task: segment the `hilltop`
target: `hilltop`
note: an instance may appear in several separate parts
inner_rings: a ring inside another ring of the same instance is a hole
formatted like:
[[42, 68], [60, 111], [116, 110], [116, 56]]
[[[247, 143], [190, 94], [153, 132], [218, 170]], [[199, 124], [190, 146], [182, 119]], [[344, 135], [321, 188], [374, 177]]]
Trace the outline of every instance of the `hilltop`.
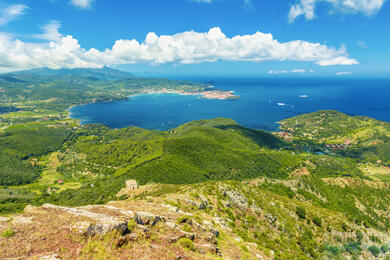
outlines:
[[281, 129], [294, 139], [295, 142], [299, 142], [313, 146], [322, 151], [329, 151], [338, 152], [346, 156], [359, 159], [362, 161], [372, 161], [370, 162], [382, 161], [389, 166], [390, 162], [390, 153], [386, 152], [390, 150], [390, 123], [377, 120], [368, 117], [358, 116], [351, 116], [335, 111], [325, 110], [298, 116], [281, 121]]
[[[363, 259], [372, 259], [379, 255], [382, 259], [388, 254], [390, 239], [386, 219], [390, 193], [388, 184], [383, 186], [374, 183], [348, 180], [343, 184], [328, 183], [324, 181], [314, 182], [304, 177], [286, 181], [277, 181], [264, 178], [244, 182], [228, 181], [211, 182], [189, 185], [171, 185], [155, 184], [137, 187], [131, 186], [121, 194], [128, 198], [120, 201], [112, 201], [105, 205], [92, 205], [75, 208], [71, 208], [46, 204], [40, 207], [27, 206], [23, 213], [8, 218], [3, 218], [0, 224], [3, 236], [0, 240], [1, 253], [0, 257], [37, 257], [49, 256], [55, 259], [113, 259], [138, 258], [225, 259], [314, 259], [322, 257], [330, 259], [340, 259], [352, 257]], [[378, 213], [383, 224], [371, 226], [369, 215]], [[337, 206], [341, 194], [348, 196]], [[366, 201], [365, 196], [373, 196], [375, 201]], [[354, 200], [360, 203], [356, 207]], [[375, 205], [382, 204], [384, 208]]]

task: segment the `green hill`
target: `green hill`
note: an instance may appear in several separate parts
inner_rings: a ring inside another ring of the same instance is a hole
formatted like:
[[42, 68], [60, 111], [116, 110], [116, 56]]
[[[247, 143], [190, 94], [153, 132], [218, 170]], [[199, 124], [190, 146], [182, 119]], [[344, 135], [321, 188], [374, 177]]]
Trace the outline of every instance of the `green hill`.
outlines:
[[301, 115], [281, 121], [281, 129], [290, 133], [293, 137], [295, 142], [302, 142], [308, 144], [320, 144], [330, 146], [334, 150], [345, 156], [375, 162], [379, 160], [390, 166], [390, 159], [388, 151], [390, 144], [390, 123], [384, 122], [367, 117], [357, 116], [351, 116], [335, 111], [324, 110], [312, 113]]

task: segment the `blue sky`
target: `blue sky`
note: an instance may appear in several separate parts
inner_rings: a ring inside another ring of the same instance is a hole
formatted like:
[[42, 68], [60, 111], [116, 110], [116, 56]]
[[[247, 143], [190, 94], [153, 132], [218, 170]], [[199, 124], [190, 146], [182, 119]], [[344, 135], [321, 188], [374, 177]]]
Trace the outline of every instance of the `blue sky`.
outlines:
[[138, 72], [169, 74], [208, 74], [278, 76], [292, 75], [301, 76], [317, 75], [346, 77], [361, 76], [390, 76], [390, 3], [385, 0], [182, 0], [16, 0], [9, 1], [0, 0], [0, 71], [4, 72], [16, 70], [42, 67], [63, 68], [108, 66]]

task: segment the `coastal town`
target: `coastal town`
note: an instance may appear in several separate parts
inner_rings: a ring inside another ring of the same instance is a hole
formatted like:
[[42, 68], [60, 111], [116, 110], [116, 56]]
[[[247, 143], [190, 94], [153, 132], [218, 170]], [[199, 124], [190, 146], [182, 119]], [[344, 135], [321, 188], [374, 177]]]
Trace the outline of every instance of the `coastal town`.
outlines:
[[240, 99], [240, 96], [234, 94], [234, 91], [226, 91], [214, 89], [210, 89], [202, 91], [194, 92], [196, 91], [187, 91], [183, 90], [169, 89], [164, 88], [160, 90], [150, 90], [148, 89], [142, 92], [145, 94], [170, 94], [189, 95], [193, 95], [200, 96], [200, 98], [205, 99], [227, 100], [233, 100]]

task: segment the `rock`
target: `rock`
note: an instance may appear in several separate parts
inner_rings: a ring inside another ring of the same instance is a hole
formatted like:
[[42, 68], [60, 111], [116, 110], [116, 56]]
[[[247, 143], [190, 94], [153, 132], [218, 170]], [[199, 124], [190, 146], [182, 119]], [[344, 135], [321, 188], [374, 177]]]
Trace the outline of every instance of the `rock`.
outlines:
[[165, 222], [166, 226], [172, 229], [176, 229], [177, 227], [177, 225], [175, 223], [171, 222], [166, 222], [166, 224]]
[[265, 217], [267, 221], [271, 224], [275, 223], [277, 220], [277, 218], [271, 214], [269, 213], [265, 213]]
[[147, 212], [136, 212], [135, 218], [135, 222], [138, 224], [143, 225], [150, 225], [152, 226], [158, 223], [159, 221], [164, 220], [163, 218], [157, 215]]
[[229, 230], [231, 230], [228, 226], [226, 222], [226, 219], [225, 218], [217, 217], [212, 218], [214, 219], [215, 223], [216, 223], [222, 227], [223, 228]]
[[209, 227], [212, 227], [212, 222], [207, 220], [203, 220], [203, 224]]
[[58, 258], [57, 254], [52, 254], [54, 255], [42, 256], [37, 259], [42, 260], [56, 260], [61, 258]]
[[21, 224], [19, 225], [29, 224], [33, 223], [32, 219], [29, 217], [16, 216], [14, 217], [13, 217], [11, 221], [12, 221], [13, 224]]
[[179, 239], [183, 238], [187, 238], [192, 240], [192, 242], [195, 238], [196, 237], [195, 234], [187, 232], [180, 230], [179, 229], [179, 233], [176, 235], [172, 237], [168, 237], [167, 240], [171, 243], [176, 243]]
[[219, 231], [218, 230], [214, 228], [210, 228], [210, 231], [217, 239], [219, 235]]
[[123, 215], [124, 215], [130, 219], [133, 219], [135, 217], [135, 213], [134, 212], [130, 210], [126, 210], [119, 208], [117, 208], [113, 206], [107, 205], [103, 205], [103, 207], [104, 207], [111, 210], [116, 211], [122, 214]]
[[195, 234], [193, 233], [187, 232], [180, 230], [180, 233], [184, 236], [181, 236], [192, 240], [192, 242], [195, 238]]
[[231, 202], [226, 201], [222, 201], [222, 204], [226, 207], [230, 207], [228, 208], [232, 207], [230, 203]]
[[203, 195], [199, 195], [199, 199], [201, 200], [201, 203], [199, 207], [197, 208], [202, 209], [207, 209], [205, 208], [211, 209], [213, 208], [208, 199]]
[[225, 191], [223, 195], [228, 198], [231, 203], [235, 204], [239, 207], [243, 208], [247, 208], [248, 206], [247, 198], [241, 193], [234, 190], [227, 190], [229, 191]]
[[86, 210], [78, 208], [72, 208], [60, 206], [49, 204], [44, 204], [41, 208], [47, 209], [60, 210], [66, 213], [76, 216], [80, 216], [89, 218], [93, 221], [89, 222], [86, 221], [77, 223], [70, 228], [75, 232], [80, 233], [86, 236], [93, 236], [97, 235], [101, 236], [106, 234], [111, 231], [116, 230], [123, 234], [127, 229], [127, 221], [119, 218], [110, 216], [103, 214], [98, 213], [90, 212]]
[[116, 230], [123, 234], [127, 231], [127, 222], [124, 221], [112, 220], [101, 221], [97, 223], [85, 222], [79, 222], [72, 226], [71, 229], [73, 231], [81, 234], [85, 236], [102, 236], [114, 230]]
[[168, 204], [165, 204], [161, 206], [168, 208], [167, 209], [173, 212], [179, 212], [179, 208]]
[[210, 244], [200, 244], [199, 247], [201, 247], [205, 252], [203, 253], [207, 253], [218, 254], [219, 252], [219, 248], [214, 245]]
[[138, 239], [138, 235], [136, 233], [132, 233], [128, 235], [128, 236], [131, 242], [132, 240], [133, 242], [137, 240]]
[[13, 219], [6, 217], [1, 217], [0, 215], [0, 222], [9, 222]]
[[25, 213], [28, 213], [36, 211], [38, 208], [38, 207], [30, 205], [27, 205], [24, 210]]

